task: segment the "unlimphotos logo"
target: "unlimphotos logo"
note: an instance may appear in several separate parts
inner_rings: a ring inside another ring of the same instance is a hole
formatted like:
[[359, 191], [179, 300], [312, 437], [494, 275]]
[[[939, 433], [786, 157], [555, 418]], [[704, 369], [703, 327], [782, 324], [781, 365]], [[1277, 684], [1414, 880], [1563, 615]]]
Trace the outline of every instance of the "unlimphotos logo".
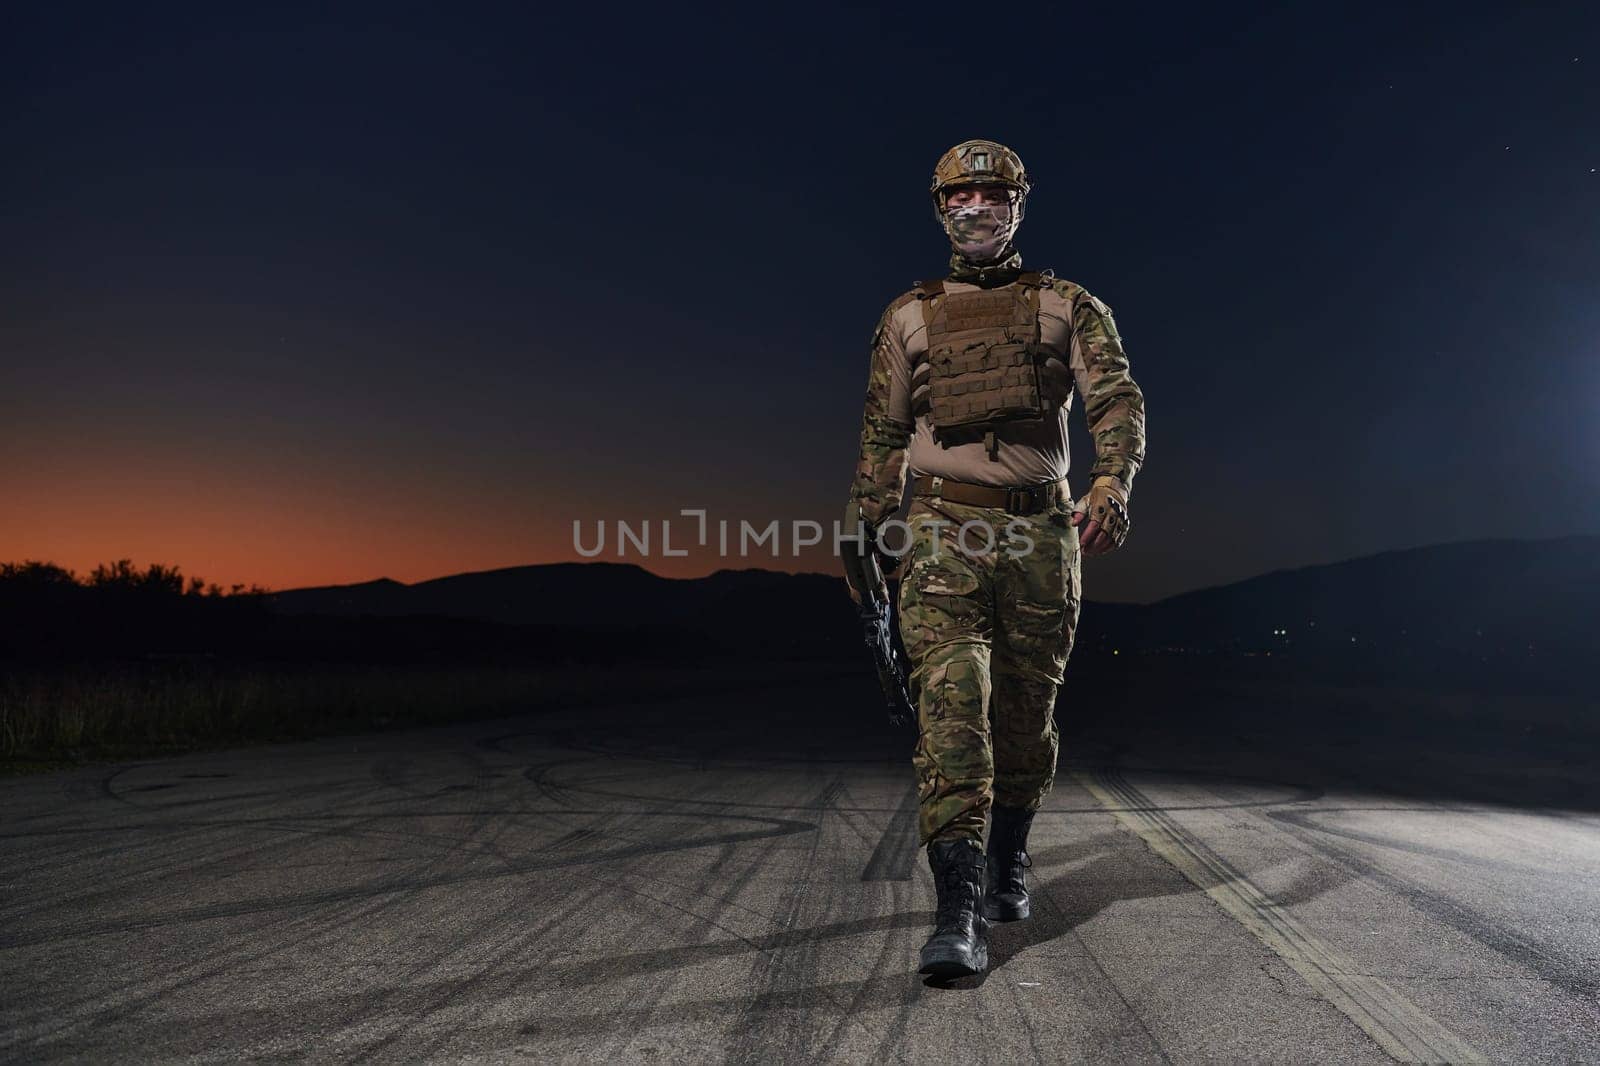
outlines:
[[[869, 528], [863, 523], [848, 531], [838, 519], [831, 523], [831, 554], [841, 556], [841, 544], [871, 539], [881, 553], [898, 559], [914, 549], [918, 530], [928, 538], [929, 554], [936, 557], [945, 540], [940, 531], [955, 525], [955, 549], [966, 555], [980, 557], [1002, 549], [1010, 559], [1025, 556], [1032, 553], [1036, 543], [1027, 533], [1027, 524], [1020, 518], [1013, 518], [998, 530], [988, 521], [973, 519], [957, 524], [951, 520], [923, 517], [915, 529], [904, 520], [892, 519]], [[775, 518], [762, 525], [741, 518], [731, 530], [729, 519], [719, 519], [715, 525], [715, 550], [719, 556], [747, 557], [765, 547], [773, 558], [781, 557], [785, 522]], [[674, 547], [673, 523], [665, 518], [658, 522], [659, 540], [653, 540], [648, 519], [635, 524], [619, 518], [611, 542], [617, 555], [681, 557], [691, 554], [687, 547]], [[790, 556], [797, 557], [803, 550], [823, 544], [829, 530], [819, 521], [799, 519], [787, 523]], [[583, 558], [594, 558], [607, 552], [607, 524], [602, 520], [595, 520], [593, 541], [585, 541], [583, 519], [573, 519], [573, 548]], [[692, 542], [700, 548], [711, 548], [712, 529], [706, 508], [680, 509], [679, 516], [696, 518], [697, 526]], [[690, 541], [680, 536], [679, 545]]]

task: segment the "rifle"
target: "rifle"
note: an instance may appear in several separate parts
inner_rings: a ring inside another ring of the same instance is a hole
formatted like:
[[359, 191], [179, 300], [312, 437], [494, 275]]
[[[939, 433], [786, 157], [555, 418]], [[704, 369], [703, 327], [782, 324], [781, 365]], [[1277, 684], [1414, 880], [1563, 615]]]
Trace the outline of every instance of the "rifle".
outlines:
[[877, 554], [873, 535], [860, 518], [858, 502], [852, 499], [846, 510], [846, 528], [855, 527], [858, 535], [840, 537], [841, 553], [847, 584], [860, 595], [858, 610], [864, 641], [873, 656], [891, 724], [901, 726], [915, 723], [915, 715], [907, 689], [907, 670], [903, 658], [893, 642], [892, 605]]

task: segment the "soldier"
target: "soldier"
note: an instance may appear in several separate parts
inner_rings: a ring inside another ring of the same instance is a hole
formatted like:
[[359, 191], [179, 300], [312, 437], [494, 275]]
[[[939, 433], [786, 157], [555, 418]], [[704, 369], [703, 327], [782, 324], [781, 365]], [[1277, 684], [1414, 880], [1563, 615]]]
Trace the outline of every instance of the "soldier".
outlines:
[[[1013, 243], [1031, 185], [1018, 156], [1000, 143], [971, 139], [944, 153], [935, 168], [931, 192], [935, 212], [953, 247], [948, 277], [922, 282], [887, 305], [873, 334], [859, 456], [846, 517], [848, 530], [860, 519], [869, 541], [898, 511], [910, 472], [909, 548], [890, 531], [879, 540], [887, 555], [904, 557], [898, 608], [920, 734], [913, 758], [917, 777], [920, 841], [927, 849], [938, 898], [934, 932], [922, 949], [920, 972], [948, 979], [987, 968], [987, 923], [1028, 918], [1026, 844], [1032, 818], [1053, 785], [1059, 744], [1052, 711], [1073, 642], [1080, 604], [1080, 554], [1097, 555], [1120, 547], [1129, 531], [1128, 496], [1145, 451], [1144, 403], [1107, 305], [1071, 281], [1024, 270]], [[1081, 397], [1096, 451], [1087, 492], [1075, 504], [1068, 488], [1068, 416], [1074, 387]]]

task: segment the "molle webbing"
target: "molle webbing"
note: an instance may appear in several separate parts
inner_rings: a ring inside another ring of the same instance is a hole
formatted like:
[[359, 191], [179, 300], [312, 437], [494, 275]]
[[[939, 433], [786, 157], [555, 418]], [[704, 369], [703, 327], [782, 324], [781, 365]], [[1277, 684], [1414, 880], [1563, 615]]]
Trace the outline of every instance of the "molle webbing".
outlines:
[[1017, 283], [957, 292], [947, 292], [942, 281], [923, 282], [917, 288], [927, 330], [927, 355], [913, 367], [913, 414], [926, 414], [935, 429], [980, 425], [1012, 419], [1038, 419], [1054, 408], [1041, 390], [1037, 361], [1039, 286], [1049, 282], [1033, 271], [1018, 276]]

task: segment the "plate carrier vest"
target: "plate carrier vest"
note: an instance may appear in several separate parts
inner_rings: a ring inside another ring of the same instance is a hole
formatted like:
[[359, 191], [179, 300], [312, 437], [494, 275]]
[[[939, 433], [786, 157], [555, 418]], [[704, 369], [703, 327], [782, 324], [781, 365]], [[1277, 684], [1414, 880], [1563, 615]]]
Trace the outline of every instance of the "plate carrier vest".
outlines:
[[910, 367], [913, 415], [927, 415], [936, 440], [943, 444], [942, 430], [982, 430], [990, 459], [998, 458], [993, 425], [1014, 420], [1039, 420], [1053, 414], [1070, 399], [1073, 378], [1062, 361], [1040, 347], [1039, 292], [1055, 283], [1051, 275], [1022, 271], [1013, 283], [969, 291], [946, 292], [944, 279], [919, 282], [912, 293], [920, 303], [927, 332], [927, 351], [913, 359]]

